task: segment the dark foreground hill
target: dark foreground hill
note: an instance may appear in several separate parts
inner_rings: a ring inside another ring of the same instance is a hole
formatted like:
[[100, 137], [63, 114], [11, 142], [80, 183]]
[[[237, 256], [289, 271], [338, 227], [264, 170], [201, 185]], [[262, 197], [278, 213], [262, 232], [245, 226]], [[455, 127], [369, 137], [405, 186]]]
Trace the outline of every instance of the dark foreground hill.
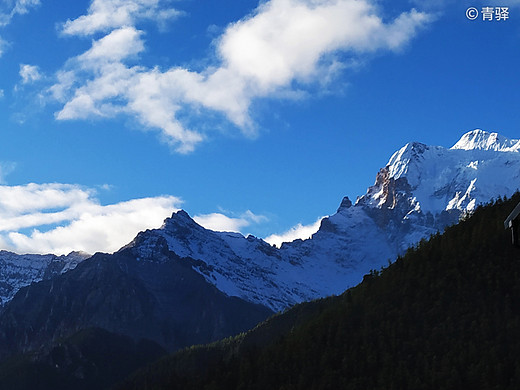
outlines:
[[381, 272], [373, 272], [365, 277], [362, 283], [341, 295], [296, 306], [285, 313], [270, 319], [246, 334], [207, 346], [193, 347], [161, 360], [138, 373], [121, 385], [119, 389], [422, 389], [520, 389], [520, 250], [511, 245], [509, 232], [504, 230], [503, 221], [520, 199], [517, 193], [512, 199], [477, 209], [472, 217], [423, 242]]
[[5, 390], [80, 390], [106, 389], [125, 378], [128, 374], [167, 353], [156, 343], [145, 340], [135, 341], [128, 337], [115, 334], [99, 328], [88, 328], [80, 331], [69, 337], [58, 340], [57, 342], [21, 356], [15, 356], [0, 363], [0, 389]]

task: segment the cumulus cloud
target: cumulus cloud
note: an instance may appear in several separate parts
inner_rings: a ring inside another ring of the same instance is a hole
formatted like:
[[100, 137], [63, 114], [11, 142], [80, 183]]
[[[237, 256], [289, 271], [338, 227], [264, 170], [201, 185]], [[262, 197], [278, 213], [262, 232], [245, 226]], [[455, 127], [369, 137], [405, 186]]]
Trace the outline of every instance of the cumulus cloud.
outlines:
[[89, 6], [88, 13], [73, 20], [69, 20], [64, 23], [62, 30], [63, 34], [70, 35], [91, 35], [98, 32], [104, 32], [126, 26], [134, 26], [138, 21], [147, 19], [162, 23], [176, 17], [182, 13], [172, 8], [163, 8], [164, 1], [158, 0], [93, 0]]
[[252, 224], [259, 224], [268, 220], [265, 216], [255, 214], [248, 209], [246, 212], [237, 217], [230, 217], [220, 213], [203, 214], [194, 216], [194, 220], [199, 224], [207, 229], [216, 231], [237, 232], [242, 233], [244, 228], [249, 226]]
[[20, 67], [19, 74], [22, 80], [22, 84], [26, 84], [34, 82], [40, 79], [41, 79], [42, 76], [39, 70], [38, 66], [25, 64], [20, 64]]
[[[189, 128], [179, 113], [193, 112], [203, 116], [205, 110], [220, 113], [247, 135], [255, 135], [255, 125], [251, 119], [250, 106], [255, 99], [277, 96], [291, 96], [295, 86], [299, 89], [318, 83], [337, 71], [343, 61], [353, 62], [362, 55], [379, 51], [395, 51], [407, 44], [416, 34], [417, 30], [431, 21], [430, 15], [413, 10], [403, 13], [393, 20], [385, 21], [370, 0], [272, 0], [264, 2], [250, 15], [228, 26], [215, 43], [215, 64], [199, 73], [179, 66], [164, 70], [133, 65], [128, 62], [144, 51], [143, 33], [135, 27], [140, 19], [171, 18], [175, 10], [162, 7], [159, 0], [93, 0], [87, 14], [64, 24], [62, 33], [72, 35], [87, 35], [102, 31], [108, 33], [103, 38], [93, 41], [92, 48], [68, 62], [57, 75], [57, 82], [50, 89], [52, 95], [64, 105], [55, 117], [60, 120], [81, 119], [94, 116], [113, 116], [122, 113], [133, 116], [147, 129], [157, 129], [163, 138], [180, 152], [190, 152], [205, 138], [202, 130]], [[341, 59], [340, 54], [349, 59]]]
[[297, 239], [306, 239], [311, 238], [312, 235], [317, 232], [320, 226], [321, 222], [324, 217], [320, 217], [313, 224], [305, 225], [299, 224], [293, 227], [288, 231], [278, 235], [274, 234], [267, 237], [264, 240], [270, 244], [275, 246], [280, 247], [283, 242], [291, 242]]
[[109, 205], [101, 205], [96, 197], [96, 190], [75, 185], [54, 183], [44, 184], [31, 183], [23, 186], [0, 186], [0, 241], [5, 249], [21, 253], [46, 253], [65, 254], [76, 249], [91, 253], [98, 251], [113, 252], [132, 240], [139, 231], [160, 226], [163, 220], [179, 207], [182, 202], [179, 198], [172, 196], [164, 196], [136, 199]]

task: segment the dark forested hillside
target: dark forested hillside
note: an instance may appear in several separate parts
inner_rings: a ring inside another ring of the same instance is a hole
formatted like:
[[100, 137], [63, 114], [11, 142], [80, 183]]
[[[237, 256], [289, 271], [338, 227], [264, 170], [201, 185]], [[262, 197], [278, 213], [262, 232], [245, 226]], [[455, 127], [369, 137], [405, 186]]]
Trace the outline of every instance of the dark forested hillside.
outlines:
[[99, 328], [88, 328], [80, 331], [69, 337], [57, 340], [53, 345], [46, 346], [27, 354], [15, 356], [0, 363], [0, 389], [5, 390], [100, 390], [108, 388], [114, 383], [120, 381], [130, 373], [165, 354], [165, 350], [155, 343], [147, 340], [134, 341], [129, 337], [118, 335]]
[[365, 277], [361, 284], [339, 296], [300, 305], [265, 322], [249, 333], [208, 346], [195, 347], [185, 350], [141, 371], [123, 384], [120, 389], [411, 389], [520, 389], [520, 250], [511, 245], [509, 231], [504, 230], [503, 221], [520, 199], [517, 193], [513, 199], [478, 208], [473, 216], [418, 245], [381, 272], [375, 271]]

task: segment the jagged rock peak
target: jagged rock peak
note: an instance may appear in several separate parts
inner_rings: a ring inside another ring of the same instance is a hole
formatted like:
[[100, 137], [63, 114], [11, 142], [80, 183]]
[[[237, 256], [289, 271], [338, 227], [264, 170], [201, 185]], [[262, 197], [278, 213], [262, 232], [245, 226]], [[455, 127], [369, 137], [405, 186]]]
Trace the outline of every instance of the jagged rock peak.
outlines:
[[59, 257], [66, 258], [64, 257], [73, 258], [86, 259], [92, 256], [92, 255], [84, 251], [72, 251], [66, 255], [63, 255]]
[[520, 149], [520, 139], [509, 139], [495, 132], [489, 132], [479, 129], [475, 129], [463, 135], [460, 139], [451, 149], [476, 150], [488, 150], [506, 152], [518, 152]]
[[180, 225], [181, 226], [196, 224], [196, 222], [191, 218], [187, 212], [181, 209], [175, 212], [173, 212], [171, 217], [165, 219], [161, 228], [162, 229], [169, 230], [170, 228], [174, 228]]
[[347, 197], [349, 196], [345, 196], [342, 200], [340, 205], [337, 210], [338, 213], [342, 211], [343, 210], [350, 208], [352, 205], [352, 201]]

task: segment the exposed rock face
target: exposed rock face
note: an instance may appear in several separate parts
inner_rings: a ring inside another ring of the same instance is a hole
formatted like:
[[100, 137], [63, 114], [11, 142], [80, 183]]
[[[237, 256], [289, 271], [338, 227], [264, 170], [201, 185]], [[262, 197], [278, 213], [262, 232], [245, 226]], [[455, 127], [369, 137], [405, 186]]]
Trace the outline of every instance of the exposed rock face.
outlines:
[[342, 199], [342, 200], [339, 207], [338, 206], [337, 212], [339, 212], [345, 209], [347, 209], [351, 207], [352, 205], [352, 203], [350, 199], [346, 196]]

